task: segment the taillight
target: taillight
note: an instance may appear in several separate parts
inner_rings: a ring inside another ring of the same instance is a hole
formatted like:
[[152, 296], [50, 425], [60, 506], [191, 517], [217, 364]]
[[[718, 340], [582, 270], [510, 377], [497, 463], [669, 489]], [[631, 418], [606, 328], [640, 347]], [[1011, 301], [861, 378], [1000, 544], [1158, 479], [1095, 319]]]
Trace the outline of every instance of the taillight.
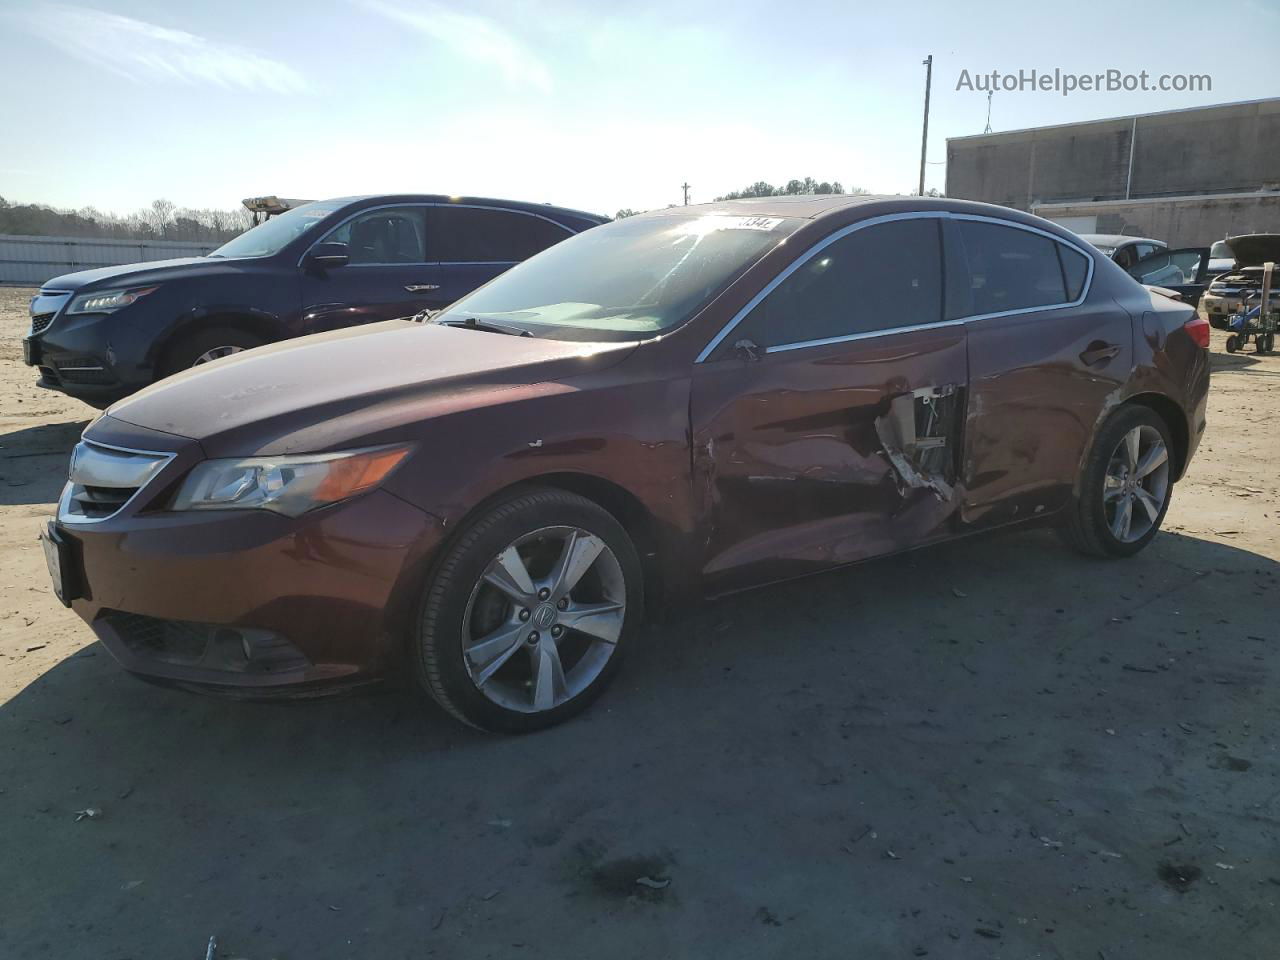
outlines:
[[1196, 345], [1202, 348], [1208, 348], [1210, 344], [1210, 324], [1206, 319], [1197, 316], [1185, 323], [1183, 327]]

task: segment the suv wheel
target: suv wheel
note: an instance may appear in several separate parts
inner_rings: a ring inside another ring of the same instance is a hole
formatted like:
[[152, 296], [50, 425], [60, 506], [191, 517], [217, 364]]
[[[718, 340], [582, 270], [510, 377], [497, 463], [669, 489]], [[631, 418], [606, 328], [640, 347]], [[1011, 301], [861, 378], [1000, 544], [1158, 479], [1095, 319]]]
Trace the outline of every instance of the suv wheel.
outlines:
[[413, 652], [421, 685], [442, 707], [464, 722], [484, 730], [517, 733], [551, 726], [581, 711], [600, 694], [618, 668], [628, 642], [642, 617], [643, 597], [640, 561], [627, 533], [612, 515], [588, 499], [559, 489], [530, 489], [498, 502], [464, 532], [446, 554], [426, 591]]
[[1157, 413], [1143, 406], [1127, 406], [1118, 411], [1099, 430], [1062, 530], [1068, 543], [1085, 554], [1107, 557], [1131, 556], [1141, 550], [1154, 538], [1168, 508], [1172, 491], [1171, 445], [1167, 425]]
[[159, 372], [161, 377], [167, 377], [183, 370], [262, 345], [264, 340], [240, 329], [215, 327], [199, 331], [182, 339], [169, 350]]

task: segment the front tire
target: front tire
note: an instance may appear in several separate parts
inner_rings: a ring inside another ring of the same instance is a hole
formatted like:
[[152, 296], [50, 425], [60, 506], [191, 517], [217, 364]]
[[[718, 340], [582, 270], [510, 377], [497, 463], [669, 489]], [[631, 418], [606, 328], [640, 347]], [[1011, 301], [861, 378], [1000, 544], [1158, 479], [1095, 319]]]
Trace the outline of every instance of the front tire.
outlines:
[[197, 366], [262, 345], [265, 341], [254, 335], [234, 327], [212, 327], [186, 336], [169, 349], [159, 371], [161, 378], [170, 376], [181, 371]]
[[457, 719], [485, 731], [523, 733], [557, 724], [586, 708], [602, 692], [615, 673], [643, 614], [643, 588], [640, 561], [631, 539], [615, 518], [596, 503], [568, 491], [531, 487], [497, 502], [460, 535], [444, 556], [426, 590], [412, 653], [419, 682], [431, 697]]
[[1084, 554], [1102, 557], [1126, 557], [1137, 553], [1154, 539], [1170, 503], [1173, 481], [1170, 434], [1165, 420], [1148, 407], [1124, 406], [1105, 422], [1097, 434], [1061, 532], [1070, 545]]

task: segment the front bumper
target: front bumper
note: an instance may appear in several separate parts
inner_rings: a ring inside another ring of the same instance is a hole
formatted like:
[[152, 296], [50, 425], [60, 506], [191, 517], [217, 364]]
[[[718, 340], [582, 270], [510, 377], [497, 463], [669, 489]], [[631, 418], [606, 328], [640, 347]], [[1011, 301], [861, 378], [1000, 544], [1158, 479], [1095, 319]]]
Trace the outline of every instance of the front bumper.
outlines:
[[202, 455], [190, 441], [120, 513], [101, 520], [56, 523], [58, 536], [69, 543], [77, 589], [71, 605], [126, 670], [161, 681], [250, 696], [281, 694], [300, 696], [380, 678], [397, 668], [430, 559], [442, 536], [438, 519], [382, 489], [292, 519], [267, 511], [163, 511], [157, 503]]
[[1242, 302], [1239, 296], [1219, 296], [1206, 293], [1201, 297], [1200, 305], [1211, 324], [1215, 321], [1225, 324], [1226, 319], [1239, 311]]
[[27, 336], [24, 358], [39, 371], [38, 387], [60, 391], [98, 405], [106, 405], [134, 392], [152, 382], [151, 369], [137, 366], [121, 359], [112, 341], [113, 315], [94, 314], [70, 315], [60, 312], [36, 331], [35, 326]]

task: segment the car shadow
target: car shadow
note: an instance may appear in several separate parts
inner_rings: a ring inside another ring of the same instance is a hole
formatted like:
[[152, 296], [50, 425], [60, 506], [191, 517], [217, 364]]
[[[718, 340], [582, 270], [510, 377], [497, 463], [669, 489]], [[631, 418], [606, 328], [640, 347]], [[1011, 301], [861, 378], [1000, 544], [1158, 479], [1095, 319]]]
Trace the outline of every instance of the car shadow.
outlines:
[[[492, 737], [462, 727], [405, 692], [286, 704], [228, 702], [150, 686], [126, 676], [98, 644], [64, 659], [0, 708], [0, 783], [8, 837], [0, 873], [10, 908], [0, 952], [27, 957], [56, 939], [60, 956], [175, 956], [215, 932], [233, 955], [321, 956], [338, 937], [369, 936], [381, 955], [509, 956], [511, 942], [558, 944], [548, 955], [589, 955], [600, 918], [627, 932], [631, 956], [663, 951], [665, 923], [680, 921], [682, 955], [762, 955], [752, 944], [773, 922], [830, 944], [856, 926], [867, 944], [929, 947], [939, 954], [978, 917], [1054, 916], [1058, 941], [1090, 955], [1132, 931], [1133, 915], [1163, 906], [1161, 924], [1147, 928], [1153, 956], [1204, 956], [1214, 887], [1172, 911], [1157, 869], [1172, 857], [1209, 875], [1214, 863], [1255, 847], [1260, 816], [1274, 833], [1280, 811], [1255, 808], [1275, 792], [1275, 763], [1247, 732], [1277, 718], [1263, 682], [1280, 646], [1272, 611], [1280, 564], [1250, 551], [1168, 532], [1132, 561], [1095, 562], [1070, 554], [1043, 530], [941, 546], [708, 604], [646, 628], [616, 684], [581, 718], [531, 737]], [[1009, 923], [1002, 945], [1012, 953], [1045, 949], [1044, 923]], [[905, 916], [916, 896], [929, 903], [904, 942], [884, 917]], [[1246, 913], [1267, 884], [1247, 870], [1232, 907]], [[1092, 901], [1122, 887], [1124, 910], [1092, 912]], [[1071, 890], [1102, 891], [1074, 906]]]
[[1212, 373], [1231, 372], [1237, 372], [1248, 369], [1260, 363], [1260, 358], [1254, 353], [1239, 353], [1231, 354], [1214, 352], [1210, 354], [1211, 369]]
[[56, 501], [65, 481], [70, 453], [89, 421], [85, 419], [58, 423], [47, 423], [0, 433], [0, 505], [47, 504]]

